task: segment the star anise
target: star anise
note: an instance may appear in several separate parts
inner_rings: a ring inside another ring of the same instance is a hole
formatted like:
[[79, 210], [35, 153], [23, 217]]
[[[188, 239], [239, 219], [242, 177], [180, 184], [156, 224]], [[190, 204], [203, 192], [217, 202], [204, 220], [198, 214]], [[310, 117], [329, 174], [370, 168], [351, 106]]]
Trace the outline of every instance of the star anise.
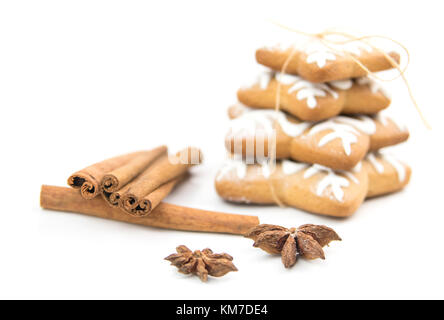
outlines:
[[164, 259], [171, 262], [171, 264], [177, 267], [179, 272], [186, 274], [196, 274], [203, 282], [207, 281], [208, 275], [216, 277], [221, 277], [231, 271], [239, 271], [232, 262], [233, 258], [229, 254], [223, 253], [219, 254], [215, 254], [212, 250], [208, 248], [201, 250], [192, 251], [184, 245], [181, 245], [176, 248], [177, 254], [172, 254]]
[[294, 228], [288, 229], [277, 225], [261, 224], [250, 230], [245, 236], [254, 240], [253, 247], [258, 247], [267, 252], [273, 254], [281, 254], [283, 264], [287, 268], [291, 267], [296, 263], [298, 256], [311, 260], [319, 258], [326, 259], [322, 248], [327, 245], [332, 241], [336, 240], [341, 241], [341, 239], [334, 230], [326, 226], [309, 224], [303, 225], [298, 228]]

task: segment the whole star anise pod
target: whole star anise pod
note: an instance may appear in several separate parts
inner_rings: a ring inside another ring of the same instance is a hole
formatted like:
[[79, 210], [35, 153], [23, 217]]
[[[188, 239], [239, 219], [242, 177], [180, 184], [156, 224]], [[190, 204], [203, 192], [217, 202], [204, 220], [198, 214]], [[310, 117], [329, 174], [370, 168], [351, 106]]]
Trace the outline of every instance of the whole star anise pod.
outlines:
[[213, 253], [211, 249], [207, 248], [202, 250], [197, 250], [193, 252], [184, 245], [181, 245], [176, 248], [177, 254], [172, 254], [164, 259], [171, 262], [171, 264], [177, 267], [179, 272], [186, 274], [197, 274], [203, 282], [207, 281], [208, 275], [216, 277], [220, 277], [231, 271], [239, 271], [232, 262], [233, 258], [228, 254], [224, 253], [218, 254]]
[[253, 247], [258, 247], [271, 254], [281, 254], [283, 264], [287, 268], [291, 267], [296, 263], [298, 256], [311, 260], [319, 258], [326, 259], [322, 248], [327, 245], [332, 241], [337, 240], [341, 241], [341, 239], [334, 230], [326, 226], [309, 224], [303, 225], [298, 228], [294, 228], [288, 229], [277, 225], [261, 224], [251, 229], [245, 236], [254, 240]]

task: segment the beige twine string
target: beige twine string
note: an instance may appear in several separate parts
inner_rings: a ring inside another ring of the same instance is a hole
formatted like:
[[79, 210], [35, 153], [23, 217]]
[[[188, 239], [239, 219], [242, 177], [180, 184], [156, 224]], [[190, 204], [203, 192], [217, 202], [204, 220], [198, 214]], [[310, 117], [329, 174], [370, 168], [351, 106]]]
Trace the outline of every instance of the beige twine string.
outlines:
[[[407, 88], [410, 98], [416, 109], [422, 121], [427, 128], [431, 129], [430, 125], [423, 114], [413, 95], [413, 92], [409, 83], [405, 75], [407, 68], [410, 63], [410, 54], [407, 48], [401, 43], [391, 38], [379, 35], [376, 35], [357, 37], [344, 32], [334, 31], [326, 31], [319, 33], [309, 33], [288, 27], [277, 22], [271, 21], [274, 24], [284, 29], [307, 37], [311, 39], [317, 39], [329, 49], [340, 54], [344, 54], [351, 59], [361, 68], [365, 71], [367, 75], [384, 82], [393, 81], [400, 77], [402, 78]], [[398, 70], [399, 74], [392, 79], [383, 79], [379, 77], [356, 58], [345, 50], [340, 52], [331, 46], [359, 41], [369, 46], [374, 50], [381, 54], [389, 61], [392, 66]], [[400, 66], [389, 54], [365, 40], [378, 39], [376, 38], [388, 40], [402, 48], [407, 56], [407, 63], [402, 70]], [[291, 60], [297, 52], [296, 46], [293, 46], [289, 55], [286, 59], [280, 71], [280, 75], [284, 75]], [[275, 202], [281, 207], [285, 206], [282, 201], [278, 198], [272, 181], [269, 178], [269, 184], [272, 196]], [[280, 108], [280, 99], [281, 85], [280, 81], [277, 81], [277, 88], [274, 111], [279, 112]], [[273, 144], [270, 162], [276, 162], [276, 153], [275, 155], [276, 146]], [[341, 36], [347, 39], [346, 40], [338, 41], [327, 39], [328, 36]], [[276, 127], [276, 120], [274, 123], [274, 127]]]
[[[422, 121], [427, 128], [431, 130], [431, 126], [423, 114], [413, 94], [413, 91], [405, 75], [407, 68], [410, 63], [410, 54], [407, 48], [401, 43], [389, 37], [378, 35], [374, 35], [358, 37], [352, 35], [344, 32], [334, 31], [324, 31], [320, 33], [308, 33], [282, 25], [276, 22], [271, 22], [274, 24], [286, 30], [300, 34], [313, 39], [317, 39], [329, 49], [339, 53], [339, 51], [332, 47], [332, 45], [345, 44], [351, 42], [359, 41], [369, 46], [374, 50], [381, 54], [389, 61], [391, 65], [399, 71], [399, 73], [394, 79], [385, 79], [381, 78], [371, 71], [355, 57], [346, 51], [341, 51], [340, 53], [345, 55], [351, 59], [371, 77], [385, 82], [392, 81], [400, 77], [402, 78], [408, 91], [410, 98], [416, 109]], [[389, 55], [384, 51], [365, 40], [372, 39], [379, 39], [377, 38], [387, 40], [401, 47], [406, 54], [407, 58], [406, 66], [402, 69], [398, 63]], [[287, 58], [281, 70], [281, 73], [285, 73], [286, 67], [288, 66], [288, 62], [292, 59], [295, 53], [294, 49]], [[342, 36], [348, 40], [336, 41], [326, 38], [333, 35], [334, 36]], [[278, 105], [275, 109], [279, 109]]]

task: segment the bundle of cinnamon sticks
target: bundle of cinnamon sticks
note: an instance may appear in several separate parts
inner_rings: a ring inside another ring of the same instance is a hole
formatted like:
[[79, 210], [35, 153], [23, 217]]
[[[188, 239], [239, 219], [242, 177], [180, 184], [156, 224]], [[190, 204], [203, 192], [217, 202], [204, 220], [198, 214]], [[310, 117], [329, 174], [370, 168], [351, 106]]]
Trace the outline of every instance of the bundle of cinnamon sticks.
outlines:
[[47, 209], [76, 212], [94, 216], [150, 226], [182, 230], [231, 233], [236, 234], [242, 234], [255, 225], [260, 224], [257, 217], [212, 212], [173, 205], [161, 202], [174, 188], [178, 183], [184, 180], [190, 168], [202, 162], [202, 154], [199, 149], [190, 147], [183, 150], [174, 155], [168, 155], [167, 146], [161, 146], [151, 150], [135, 152], [116, 157], [94, 164], [72, 174], [68, 179], [68, 185], [81, 191], [60, 187], [42, 186], [41, 195], [41, 206]]
[[201, 150], [194, 148], [187, 148], [172, 156], [168, 156], [166, 146], [161, 146], [151, 150], [131, 153], [102, 161], [85, 168], [71, 175], [68, 179], [68, 185], [74, 188], [78, 188], [83, 198], [89, 200], [101, 194], [109, 205], [120, 208], [130, 215], [137, 216], [146, 216], [161, 202], [184, 177], [190, 167], [201, 163], [202, 159]]

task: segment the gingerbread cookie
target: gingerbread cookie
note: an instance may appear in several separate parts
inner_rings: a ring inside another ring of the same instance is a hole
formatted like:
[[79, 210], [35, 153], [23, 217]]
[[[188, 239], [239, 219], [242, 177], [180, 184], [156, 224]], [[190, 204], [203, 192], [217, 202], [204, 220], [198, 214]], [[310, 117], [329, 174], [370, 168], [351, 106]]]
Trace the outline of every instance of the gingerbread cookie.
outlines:
[[336, 170], [349, 170], [362, 160], [369, 150], [377, 150], [381, 148], [397, 144], [408, 139], [409, 134], [405, 127], [400, 125], [388, 118], [381, 116], [372, 117], [364, 116], [352, 117], [340, 116], [318, 123], [301, 122], [279, 111], [265, 110], [255, 110], [237, 105], [229, 109], [229, 117], [234, 118], [230, 123], [230, 129], [225, 140], [226, 149], [230, 152], [248, 158], [256, 158], [260, 159], [270, 157], [273, 150], [277, 159], [291, 159], [303, 162], [320, 164]]
[[402, 189], [409, 183], [411, 174], [411, 168], [391, 155], [375, 152], [377, 153], [369, 153], [363, 162], [364, 169], [368, 172], [369, 186], [367, 196], [368, 198], [396, 192]]
[[334, 81], [327, 83], [314, 83], [304, 80], [297, 76], [270, 71], [266, 71], [261, 74], [253, 85], [239, 89], [237, 95], [240, 102], [250, 107], [257, 108], [274, 109], [276, 104], [276, 97], [278, 90], [278, 83], [281, 83], [280, 94], [280, 109], [289, 113], [304, 121], [320, 121], [337, 115], [341, 113], [346, 114], [374, 114], [388, 107], [391, 101], [387, 92], [380, 86], [378, 82], [367, 77], [338, 81]]
[[[270, 204], [276, 204], [276, 198], [284, 204], [311, 212], [326, 215], [341, 217], [349, 216], [354, 213], [363, 201], [367, 193], [368, 179], [366, 171], [359, 166], [350, 172], [336, 172], [328, 168], [318, 165], [311, 165], [284, 160], [276, 165], [275, 170], [267, 165], [246, 165], [243, 161], [231, 160], [219, 172], [215, 184], [217, 193], [223, 198], [229, 201], [245, 203]], [[272, 183], [274, 191], [270, 188]]]
[[311, 212], [330, 216], [343, 217], [352, 215], [366, 198], [383, 195], [401, 190], [408, 184], [411, 173], [411, 168], [390, 156], [370, 153], [365, 160], [350, 171], [335, 171], [319, 165], [312, 165], [285, 160], [278, 162], [275, 167], [271, 167], [267, 164], [248, 165], [238, 160], [229, 160], [217, 175], [215, 185], [217, 193], [226, 200], [240, 203], [275, 204], [278, 200], [284, 204]]
[[[343, 45], [324, 45], [320, 40], [313, 40], [308, 44], [297, 49], [289, 48], [284, 48], [280, 46], [261, 48], [256, 51], [256, 58], [257, 62], [278, 71], [282, 70], [285, 62], [294, 51], [285, 71], [290, 74], [299, 75], [308, 80], [317, 83], [365, 76], [367, 73], [353, 58], [355, 58], [372, 72], [376, 72], [393, 68], [391, 61], [382, 53], [363, 42], [356, 41], [347, 43]], [[388, 55], [399, 64], [400, 60], [400, 55], [395, 52], [387, 52]]]

